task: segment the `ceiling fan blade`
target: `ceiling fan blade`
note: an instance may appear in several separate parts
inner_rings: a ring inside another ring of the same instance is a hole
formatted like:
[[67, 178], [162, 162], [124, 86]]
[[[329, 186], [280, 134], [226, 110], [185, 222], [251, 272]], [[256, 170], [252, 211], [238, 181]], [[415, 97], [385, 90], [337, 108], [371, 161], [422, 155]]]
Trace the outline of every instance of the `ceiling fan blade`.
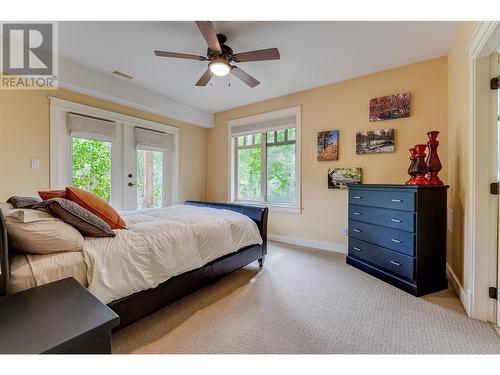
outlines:
[[208, 45], [210, 49], [220, 53], [222, 51], [216, 34], [213, 23], [209, 21], [196, 21], [196, 23]]
[[235, 66], [232, 66], [231, 73], [252, 88], [260, 84], [260, 82], [250, 75], [241, 69]]
[[207, 60], [207, 58], [203, 56], [194, 55], [190, 54], [179, 53], [164, 51], [155, 50], [154, 52], [156, 56], [165, 57], [180, 58], [185, 59], [189, 59], [202, 61]]
[[214, 74], [209, 70], [211, 69], [207, 69], [205, 72], [196, 83], [196, 86], [206, 86]]
[[276, 60], [280, 59], [280, 55], [277, 48], [271, 48], [267, 49], [264, 49], [234, 54], [232, 59], [236, 62], [264, 61], [265, 60]]

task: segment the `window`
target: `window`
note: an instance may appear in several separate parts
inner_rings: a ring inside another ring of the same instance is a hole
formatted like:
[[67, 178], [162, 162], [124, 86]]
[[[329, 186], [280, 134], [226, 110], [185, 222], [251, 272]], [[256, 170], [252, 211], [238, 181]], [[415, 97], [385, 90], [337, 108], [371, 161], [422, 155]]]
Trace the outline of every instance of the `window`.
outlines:
[[296, 204], [296, 176], [295, 171], [296, 167], [295, 158], [296, 149], [295, 132], [295, 128], [290, 128], [277, 131], [267, 132], [267, 188], [267, 201], [273, 203]]
[[238, 137], [237, 155], [238, 175], [238, 188], [237, 192], [238, 196], [238, 200], [250, 200], [261, 201], [262, 164], [261, 135], [259, 134], [255, 134], [253, 135], [247, 135]]
[[231, 201], [242, 203], [258, 203], [295, 212], [300, 211], [299, 151], [300, 107], [237, 120], [230, 121], [231, 173]]
[[72, 185], [95, 194], [106, 201], [111, 202], [111, 142], [72, 137]]

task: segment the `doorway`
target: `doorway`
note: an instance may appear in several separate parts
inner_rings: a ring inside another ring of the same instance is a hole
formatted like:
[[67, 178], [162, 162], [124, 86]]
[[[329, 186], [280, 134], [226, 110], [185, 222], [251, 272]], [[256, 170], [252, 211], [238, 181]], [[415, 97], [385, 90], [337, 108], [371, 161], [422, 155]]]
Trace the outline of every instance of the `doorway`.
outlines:
[[51, 188], [56, 189], [74, 186], [93, 193], [109, 203], [118, 210], [130, 210], [162, 207], [178, 203], [178, 129], [173, 127], [83, 105], [51, 97]]

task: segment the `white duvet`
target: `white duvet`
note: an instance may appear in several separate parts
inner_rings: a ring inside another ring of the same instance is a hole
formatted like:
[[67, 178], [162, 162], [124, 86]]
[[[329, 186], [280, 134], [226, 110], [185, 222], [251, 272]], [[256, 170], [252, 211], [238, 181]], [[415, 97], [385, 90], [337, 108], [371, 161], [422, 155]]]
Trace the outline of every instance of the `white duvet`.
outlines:
[[172, 277], [190, 270], [198, 268], [224, 255], [237, 251], [243, 247], [263, 243], [256, 223], [246, 216], [228, 210], [182, 205], [165, 208], [123, 212], [122, 216], [127, 225], [128, 230], [116, 230], [116, 238], [86, 238], [83, 250], [87, 267], [88, 289], [105, 304], [131, 294], [154, 287]]

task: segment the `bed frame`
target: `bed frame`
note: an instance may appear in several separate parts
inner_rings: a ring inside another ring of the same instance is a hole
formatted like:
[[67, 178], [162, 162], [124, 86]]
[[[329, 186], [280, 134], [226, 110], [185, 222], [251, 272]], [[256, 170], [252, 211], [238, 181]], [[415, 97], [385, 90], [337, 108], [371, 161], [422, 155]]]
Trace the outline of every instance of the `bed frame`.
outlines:
[[[262, 268], [267, 250], [267, 226], [268, 208], [264, 207], [222, 203], [216, 203], [196, 201], [186, 201], [185, 204], [197, 206], [231, 210], [247, 216], [256, 223], [263, 240], [262, 245], [253, 245], [243, 248], [238, 251], [219, 258], [202, 267], [174, 277], [160, 284], [155, 288], [139, 292], [112, 302], [107, 305], [120, 316], [120, 325], [114, 330], [116, 331], [166, 306], [199, 289], [216, 281], [222, 277], [255, 261], [259, 261], [259, 267]], [[0, 296], [7, 294], [9, 282], [9, 252], [5, 222], [0, 210]]]

